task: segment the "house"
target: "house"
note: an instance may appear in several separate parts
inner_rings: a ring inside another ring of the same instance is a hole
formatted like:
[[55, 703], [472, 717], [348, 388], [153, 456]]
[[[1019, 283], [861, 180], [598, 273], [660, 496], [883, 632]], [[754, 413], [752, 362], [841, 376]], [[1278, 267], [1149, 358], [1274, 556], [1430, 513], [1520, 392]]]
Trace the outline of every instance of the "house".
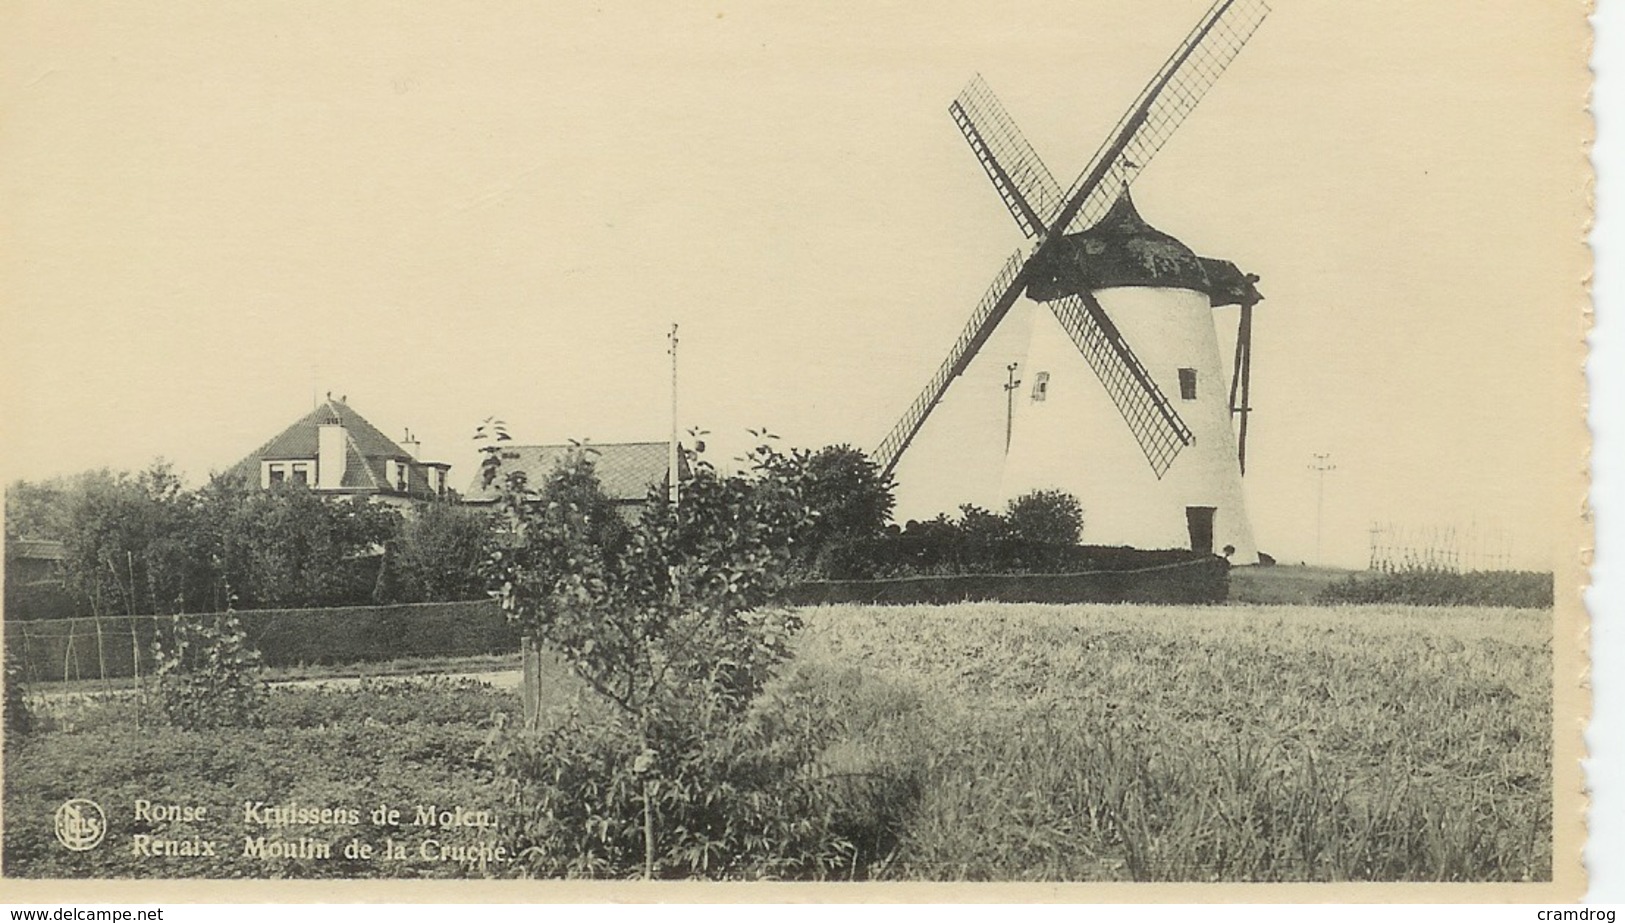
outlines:
[[[664, 487], [668, 482], [670, 442], [588, 444], [583, 447], [589, 454], [602, 489], [624, 519], [632, 519], [644, 508], [651, 488]], [[576, 445], [563, 444], [522, 446], [502, 445], [498, 456], [502, 466], [499, 480], [515, 472], [524, 472], [528, 485], [540, 485]], [[463, 497], [464, 504], [489, 505], [498, 499], [498, 484], [484, 485], [482, 473], [476, 475]], [[686, 457], [679, 460], [679, 471], [686, 476], [688, 468]]]
[[228, 473], [266, 489], [281, 483], [302, 484], [319, 493], [358, 496], [396, 505], [447, 498], [449, 463], [423, 461], [417, 457], [418, 444], [407, 431], [403, 444], [393, 441], [348, 405], [343, 398], [335, 399], [329, 394], [316, 408], [234, 466]]

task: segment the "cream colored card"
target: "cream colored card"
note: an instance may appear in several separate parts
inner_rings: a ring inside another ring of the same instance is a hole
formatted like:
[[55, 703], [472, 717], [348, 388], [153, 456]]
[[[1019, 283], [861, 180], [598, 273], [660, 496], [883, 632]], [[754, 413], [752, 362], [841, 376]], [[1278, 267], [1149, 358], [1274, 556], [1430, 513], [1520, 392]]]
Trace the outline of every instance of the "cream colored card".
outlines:
[[[380, 751], [335, 749], [316, 718], [230, 738], [239, 760], [211, 761], [215, 739], [79, 716], [7, 743], [5, 890], [29, 900], [997, 900], [1479, 901], [1576, 899], [1582, 891], [1587, 466], [1582, 340], [1589, 326], [1588, 6], [1576, 2], [1097, 1], [986, 4], [8, 3], [0, 11], [1, 469], [8, 484], [170, 459], [192, 487], [240, 463], [281, 481], [263, 446], [334, 400], [450, 470], [449, 488], [476, 491], [479, 421], [500, 416], [521, 445], [705, 443], [724, 471], [765, 426], [787, 446], [857, 445], [894, 472], [899, 529], [1049, 487], [1080, 497], [1085, 545], [1191, 549], [1229, 559], [1228, 591], [1220, 605], [1010, 603], [807, 607], [791, 665], [849, 731], [807, 765], [898, 783], [771, 818], [769, 840], [821, 811], [876, 811], [840, 849], [775, 865], [723, 849], [716, 864], [788, 882], [703, 884], [711, 859], [658, 870], [674, 882], [511, 881], [554, 864], [517, 856], [503, 788], [469, 730], [422, 729], [385, 700], [376, 722], [407, 721]], [[1344, 581], [1487, 572], [1552, 574], [1554, 603], [1531, 608], [1499, 582], [1474, 607], [1328, 603]], [[41, 707], [129, 708], [63, 668], [28, 689]], [[422, 782], [376, 763], [412, 757], [415, 733], [442, 773]], [[46, 659], [16, 639], [26, 631], [7, 613], [8, 657]], [[882, 592], [852, 574], [819, 600]], [[293, 886], [176, 878], [322, 877]], [[447, 781], [451, 764], [490, 783], [470, 790]], [[501, 690], [517, 682], [517, 659], [491, 666]], [[311, 747], [303, 769], [270, 754]], [[376, 490], [420, 470], [402, 459]]]

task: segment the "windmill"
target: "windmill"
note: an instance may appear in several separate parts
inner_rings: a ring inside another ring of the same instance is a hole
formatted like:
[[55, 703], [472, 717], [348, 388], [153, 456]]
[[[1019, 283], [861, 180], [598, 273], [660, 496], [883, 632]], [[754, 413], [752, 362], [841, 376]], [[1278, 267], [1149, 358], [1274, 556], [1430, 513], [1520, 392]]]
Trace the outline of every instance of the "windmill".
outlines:
[[[972, 80], [948, 110], [1021, 231], [1035, 243], [1007, 258], [938, 369], [873, 454], [890, 474], [944, 394], [1026, 293], [1034, 324], [1022, 372], [1030, 390], [1014, 409], [1002, 483], [1007, 496], [1038, 487], [1064, 488], [1084, 502], [1091, 542], [1225, 551], [1236, 564], [1258, 560], [1241, 494], [1250, 385], [1252, 308], [1261, 299], [1254, 282], [1229, 262], [1201, 257], [1141, 220], [1128, 195], [1130, 185], [1227, 67], [1270, 11], [1263, 0], [1218, 0], [1151, 79], [1073, 184], [1064, 191], [979, 75]], [[1220, 400], [1223, 371], [1211, 310], [1232, 305], [1241, 311], [1228, 403]]]

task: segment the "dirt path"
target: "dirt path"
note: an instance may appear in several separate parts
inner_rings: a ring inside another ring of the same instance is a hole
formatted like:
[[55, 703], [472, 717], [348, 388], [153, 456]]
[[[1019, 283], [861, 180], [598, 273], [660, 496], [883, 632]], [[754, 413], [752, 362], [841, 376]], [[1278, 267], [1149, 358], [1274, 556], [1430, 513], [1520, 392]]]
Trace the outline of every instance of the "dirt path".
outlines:
[[[471, 680], [489, 685], [498, 690], [518, 689], [522, 682], [522, 672], [518, 669], [476, 672], [432, 672], [362, 677], [356, 676], [269, 681], [267, 685], [274, 689], [307, 689], [321, 687], [348, 689], [358, 687], [364, 679], [381, 681], [422, 679]], [[31, 701], [46, 704], [63, 704], [121, 698], [135, 695], [138, 691], [134, 687], [108, 690], [86, 690], [29, 692], [26, 697]]]

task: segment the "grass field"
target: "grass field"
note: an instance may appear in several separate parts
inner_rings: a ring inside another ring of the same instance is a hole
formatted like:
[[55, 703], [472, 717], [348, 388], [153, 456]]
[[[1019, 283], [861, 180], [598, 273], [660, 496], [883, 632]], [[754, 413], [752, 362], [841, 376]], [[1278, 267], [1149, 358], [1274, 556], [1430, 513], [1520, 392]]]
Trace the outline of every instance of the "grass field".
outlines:
[[1298, 565], [1234, 567], [1229, 572], [1229, 602], [1237, 604], [1258, 605], [1313, 605], [1321, 591], [1327, 587], [1345, 580], [1357, 572], [1344, 569]]
[[[1551, 628], [1549, 611], [1391, 608], [1050, 606], [989, 604], [936, 607], [829, 607], [809, 609], [784, 686], [814, 689], [838, 711], [845, 738], [823, 758], [828, 769], [905, 776], [915, 797], [892, 856], [868, 870], [878, 877], [983, 880], [1540, 880], [1551, 874]], [[495, 712], [514, 712], [518, 697], [461, 683], [374, 681], [355, 688], [274, 690], [265, 729], [200, 732], [137, 726], [129, 699], [53, 718], [45, 729], [6, 748], [6, 873], [30, 875], [479, 875], [490, 869], [457, 863], [259, 862], [241, 858], [161, 863], [129, 856], [133, 798], [195, 800], [222, 807], [207, 835], [242, 839], [230, 808], [243, 802], [501, 804], [501, 788], [477, 751]], [[70, 854], [54, 844], [50, 814], [69, 797], [104, 798], [122, 848]], [[558, 698], [581, 694], [568, 676], [551, 674]]]

